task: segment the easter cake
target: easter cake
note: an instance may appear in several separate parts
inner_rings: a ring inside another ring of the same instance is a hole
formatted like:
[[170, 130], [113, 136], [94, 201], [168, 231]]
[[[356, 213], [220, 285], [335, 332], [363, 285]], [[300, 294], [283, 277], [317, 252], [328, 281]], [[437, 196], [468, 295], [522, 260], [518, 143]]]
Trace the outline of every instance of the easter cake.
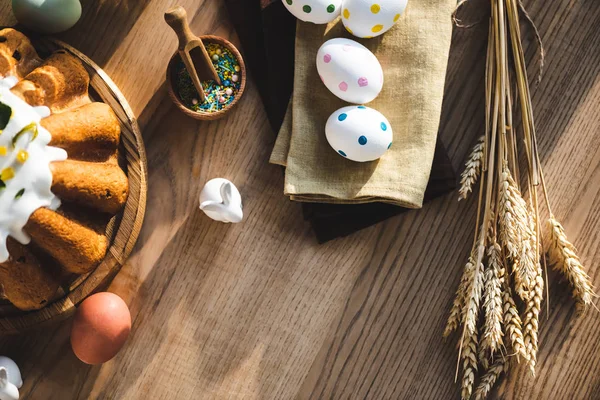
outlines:
[[22, 310], [40, 309], [53, 300], [62, 283], [73, 276], [90, 272], [104, 259], [109, 245], [109, 240], [105, 233], [108, 220], [123, 208], [128, 196], [129, 182], [118, 162], [118, 148], [120, 141], [120, 124], [110, 106], [92, 101], [88, 93], [90, 80], [88, 72], [78, 59], [64, 51], [57, 51], [42, 61], [27, 36], [11, 28], [0, 30], [0, 295]]

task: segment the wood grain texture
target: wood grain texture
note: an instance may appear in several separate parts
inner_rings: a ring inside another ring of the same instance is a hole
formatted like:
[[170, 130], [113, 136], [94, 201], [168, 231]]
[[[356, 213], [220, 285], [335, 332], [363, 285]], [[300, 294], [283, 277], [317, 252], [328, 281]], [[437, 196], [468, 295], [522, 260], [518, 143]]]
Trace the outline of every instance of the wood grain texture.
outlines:
[[[432, 202], [421, 211], [408, 213], [344, 239], [319, 246], [301, 216], [300, 206], [285, 200], [282, 194], [283, 178], [279, 169], [266, 163], [274, 140], [251, 77], [244, 98], [233, 113], [218, 122], [197, 122], [179, 114], [169, 100], [164, 85], [165, 64], [176, 47], [176, 38], [162, 21], [162, 12], [173, 3], [153, 0], [85, 1], [83, 21], [61, 38], [88, 54], [113, 77], [140, 117], [149, 159], [149, 196], [145, 223], [135, 251], [110, 287], [129, 303], [134, 318], [132, 336], [116, 359], [100, 367], [83, 366], [72, 355], [68, 341], [68, 322], [26, 336], [0, 338], [0, 352], [15, 358], [24, 370], [24, 399], [292, 399], [443, 399], [460, 397], [453, 379], [457, 353], [452, 342], [444, 343], [440, 337], [470, 244], [475, 214], [474, 201], [457, 203], [455, 193]], [[544, 81], [532, 89], [533, 103], [539, 135], [540, 151], [555, 212], [578, 247], [595, 285], [600, 288], [600, 117], [600, 3], [596, 0], [528, 0], [524, 3], [537, 23], [547, 48]], [[600, 315], [594, 311], [578, 319], [566, 285], [551, 272], [550, 314], [543, 313], [537, 378], [520, 371], [506, 378], [492, 397], [512, 399], [600, 399]], [[455, 30], [441, 126], [443, 140], [457, 169], [483, 127], [483, 72], [487, 28], [485, 22], [469, 30]], [[217, 175], [232, 179], [244, 194], [246, 219], [242, 224], [227, 226], [211, 222], [197, 210], [197, 194], [205, 181]], [[183, 1], [196, 34], [214, 33], [237, 41], [219, 0]], [[537, 67], [533, 42], [527, 41], [532, 75]], [[486, 13], [464, 10], [464, 22], [479, 20]], [[0, 23], [10, 24], [7, 2], [0, 4]]]

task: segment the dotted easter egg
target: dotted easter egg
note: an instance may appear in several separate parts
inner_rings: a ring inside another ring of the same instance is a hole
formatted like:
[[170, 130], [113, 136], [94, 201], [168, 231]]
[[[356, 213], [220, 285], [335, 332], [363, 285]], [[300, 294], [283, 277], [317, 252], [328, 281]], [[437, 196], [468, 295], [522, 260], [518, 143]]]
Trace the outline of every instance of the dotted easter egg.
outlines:
[[407, 0], [344, 0], [342, 11], [342, 20], [345, 27], [350, 33], [359, 38], [370, 38], [381, 35], [387, 31], [399, 20], [407, 5]]
[[342, 0], [282, 0], [285, 6], [294, 16], [302, 21], [318, 24], [325, 24], [331, 22], [340, 15]]
[[353, 161], [362, 162], [372, 161], [380, 158], [392, 146], [393, 134], [392, 128], [386, 117], [376, 110], [362, 105], [344, 107], [336, 111], [329, 117], [325, 128], [327, 140], [333, 149], [340, 155]]
[[341, 99], [350, 103], [361, 104], [368, 103], [377, 97], [383, 87], [383, 71], [379, 62], [373, 53], [363, 45], [350, 39], [336, 38], [327, 41], [318, 50], [316, 62], [318, 72], [325, 86], [335, 95]]

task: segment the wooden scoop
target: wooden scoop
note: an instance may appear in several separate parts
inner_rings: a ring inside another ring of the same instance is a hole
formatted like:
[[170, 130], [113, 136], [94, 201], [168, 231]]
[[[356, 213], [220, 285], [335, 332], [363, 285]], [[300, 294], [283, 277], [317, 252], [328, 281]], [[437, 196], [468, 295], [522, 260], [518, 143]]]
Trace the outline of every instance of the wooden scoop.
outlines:
[[201, 102], [205, 102], [205, 95], [201, 83], [204, 80], [215, 80], [219, 86], [221, 83], [219, 77], [213, 65], [209, 55], [201, 39], [194, 35], [190, 30], [187, 19], [187, 14], [184, 8], [180, 6], [175, 6], [165, 12], [164, 16], [165, 20], [177, 34], [179, 41], [179, 54], [182, 59], [195, 87], [199, 94]]

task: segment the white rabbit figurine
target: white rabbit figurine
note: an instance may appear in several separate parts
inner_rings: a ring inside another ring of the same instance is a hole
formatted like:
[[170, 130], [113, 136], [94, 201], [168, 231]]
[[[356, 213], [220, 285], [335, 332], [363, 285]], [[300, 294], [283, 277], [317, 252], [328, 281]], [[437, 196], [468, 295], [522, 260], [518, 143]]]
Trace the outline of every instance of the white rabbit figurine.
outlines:
[[200, 194], [200, 209], [209, 217], [214, 220], [226, 223], [236, 223], [241, 222], [243, 218], [242, 201], [240, 193], [233, 183], [223, 178], [216, 178], [207, 182]]
[[17, 386], [9, 381], [8, 373], [6, 368], [2, 366], [0, 369], [0, 400], [19, 400], [19, 392]]

